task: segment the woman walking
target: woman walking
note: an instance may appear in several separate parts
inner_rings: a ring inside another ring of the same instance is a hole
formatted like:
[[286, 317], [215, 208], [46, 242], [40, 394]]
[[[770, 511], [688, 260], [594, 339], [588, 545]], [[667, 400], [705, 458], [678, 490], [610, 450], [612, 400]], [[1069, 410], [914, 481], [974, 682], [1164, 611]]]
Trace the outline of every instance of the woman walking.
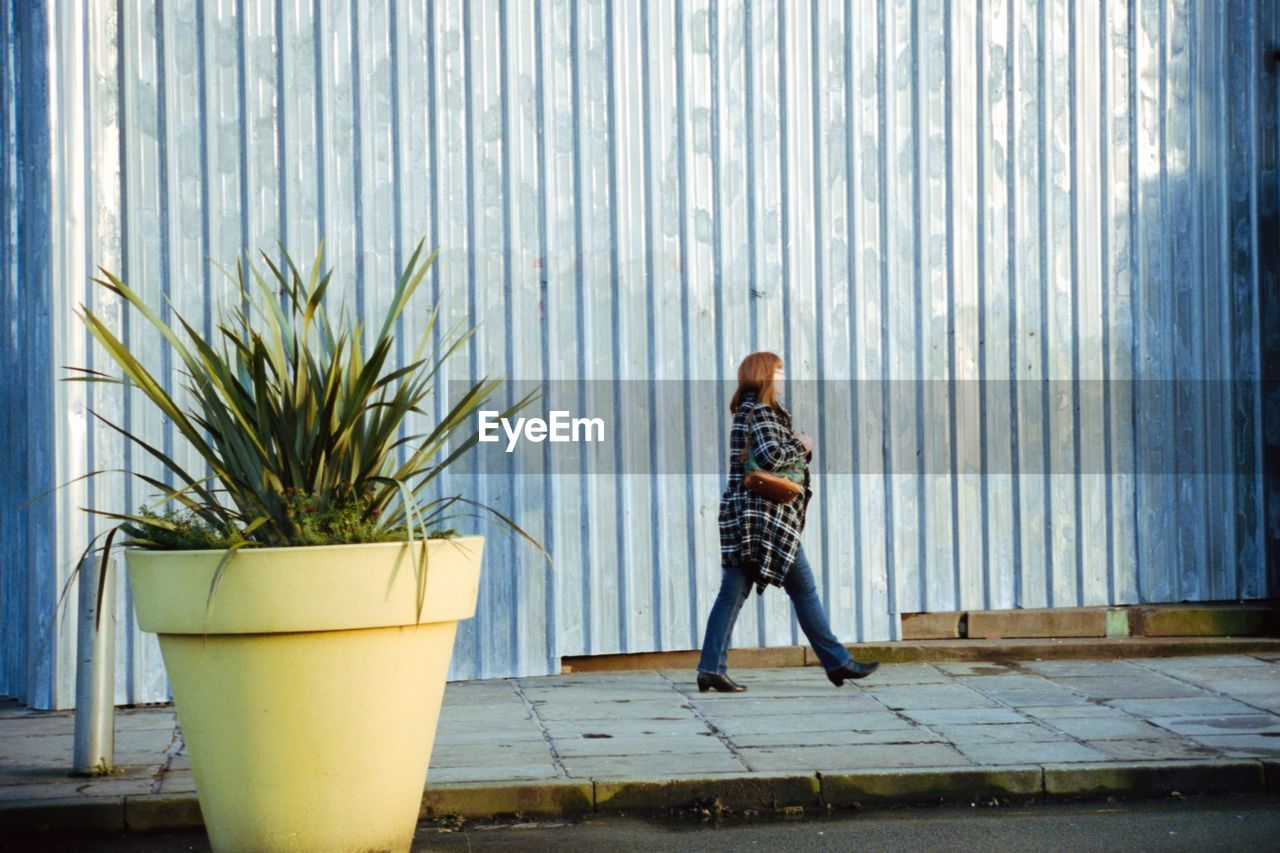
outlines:
[[[791, 415], [777, 398], [785, 381], [782, 360], [772, 352], [759, 352], [748, 355], [738, 368], [738, 386], [731, 400], [730, 471], [728, 485], [720, 500], [719, 521], [722, 562], [722, 583], [708, 619], [697, 677], [699, 691], [741, 692], [748, 689], [726, 675], [728, 642], [739, 612], [754, 585], [760, 594], [767, 585], [781, 586], [787, 592], [801, 627], [834, 685], [865, 677], [878, 667], [878, 662], [856, 663], [831, 631], [816, 588], [811, 567], [799, 542], [811, 493], [808, 466], [812, 453], [811, 437], [791, 430]], [[803, 485], [803, 494], [783, 503], [743, 487], [749, 465]]]

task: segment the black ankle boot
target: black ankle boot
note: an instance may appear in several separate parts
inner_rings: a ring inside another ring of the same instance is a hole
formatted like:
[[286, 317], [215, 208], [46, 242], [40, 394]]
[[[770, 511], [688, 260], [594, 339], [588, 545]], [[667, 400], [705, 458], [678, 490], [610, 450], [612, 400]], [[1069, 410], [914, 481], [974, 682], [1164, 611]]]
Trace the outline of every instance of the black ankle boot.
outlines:
[[827, 673], [829, 680], [837, 687], [842, 686], [846, 679], [857, 679], [864, 678], [880, 666], [878, 661], [874, 661], [864, 664], [854, 661], [850, 662], [833, 671]]
[[746, 686], [736, 682], [724, 674], [710, 674], [698, 671], [697, 678], [697, 683], [700, 693], [713, 689], [719, 692], [744, 692], [748, 690]]

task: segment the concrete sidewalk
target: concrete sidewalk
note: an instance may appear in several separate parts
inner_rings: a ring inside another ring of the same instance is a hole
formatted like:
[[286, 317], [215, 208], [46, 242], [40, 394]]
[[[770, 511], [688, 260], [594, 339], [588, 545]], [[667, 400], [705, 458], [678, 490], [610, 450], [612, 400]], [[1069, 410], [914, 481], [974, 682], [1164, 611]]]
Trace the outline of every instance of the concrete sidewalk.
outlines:
[[[890, 801], [1088, 796], [1149, 796], [1171, 792], [1280, 792], [1280, 654], [1231, 655], [1090, 660], [884, 664], [871, 677], [836, 690], [816, 666], [737, 670], [732, 674], [751, 689], [745, 694], [698, 693], [692, 670], [598, 673], [454, 683], [447, 690], [423, 804], [423, 815], [577, 814], [603, 810], [680, 808], [699, 802], [739, 810], [851, 805]], [[121, 711], [116, 716], [118, 775], [95, 779], [69, 778], [74, 720], [71, 712], [40, 713], [13, 706], [0, 711], [0, 833], [64, 828], [87, 832], [189, 827], [201, 824], [190, 767], [170, 706]]]

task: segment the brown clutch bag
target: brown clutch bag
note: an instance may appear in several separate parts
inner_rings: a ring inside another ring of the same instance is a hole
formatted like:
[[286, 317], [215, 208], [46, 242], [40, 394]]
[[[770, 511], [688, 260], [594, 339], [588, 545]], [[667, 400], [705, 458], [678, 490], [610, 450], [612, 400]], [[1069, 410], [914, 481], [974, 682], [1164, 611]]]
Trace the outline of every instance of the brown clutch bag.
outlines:
[[748, 433], [746, 444], [740, 457], [747, 469], [742, 485], [749, 491], [759, 494], [769, 500], [779, 503], [788, 503], [803, 494], [803, 485], [783, 476], [760, 469], [751, 450], [750, 417], [747, 426]]

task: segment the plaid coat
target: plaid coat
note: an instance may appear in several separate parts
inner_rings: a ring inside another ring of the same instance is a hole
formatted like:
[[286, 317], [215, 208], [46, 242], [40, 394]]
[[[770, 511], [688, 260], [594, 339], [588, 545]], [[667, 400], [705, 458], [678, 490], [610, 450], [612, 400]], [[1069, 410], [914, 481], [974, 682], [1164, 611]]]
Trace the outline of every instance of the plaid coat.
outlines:
[[808, 502], [812, 495], [807, 464], [805, 468], [803, 496], [784, 504], [775, 502], [743, 488], [744, 464], [740, 457], [748, 439], [749, 418], [753, 455], [762, 469], [775, 471], [784, 466], [802, 461], [807, 463], [809, 454], [791, 430], [791, 414], [778, 403], [781, 410], [760, 403], [756, 394], [747, 392], [733, 418], [730, 436], [730, 468], [728, 484], [722, 495], [719, 512], [719, 527], [723, 568], [746, 565], [754, 574], [758, 593], [762, 593], [767, 583], [779, 586], [794, 563], [804, 526]]

